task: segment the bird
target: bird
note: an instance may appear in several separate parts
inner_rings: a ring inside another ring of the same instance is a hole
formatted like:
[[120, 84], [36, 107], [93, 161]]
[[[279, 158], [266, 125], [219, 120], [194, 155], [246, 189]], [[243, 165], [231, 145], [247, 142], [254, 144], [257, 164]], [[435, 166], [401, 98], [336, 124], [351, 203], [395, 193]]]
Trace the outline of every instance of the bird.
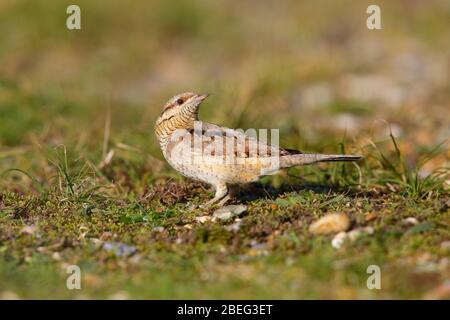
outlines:
[[307, 154], [297, 150], [280, 147], [257, 138], [254, 134], [248, 134], [242, 131], [198, 120], [199, 107], [210, 94], [198, 94], [191, 92], [184, 92], [174, 96], [166, 102], [160, 115], [156, 120], [154, 130], [164, 157], [171, 167], [186, 177], [211, 185], [215, 191], [215, 196], [200, 207], [208, 207], [216, 204], [221, 208], [231, 197], [236, 186], [256, 181], [263, 176], [275, 174], [282, 169], [321, 162], [342, 161], [357, 161], [362, 159], [362, 155], [328, 154]]

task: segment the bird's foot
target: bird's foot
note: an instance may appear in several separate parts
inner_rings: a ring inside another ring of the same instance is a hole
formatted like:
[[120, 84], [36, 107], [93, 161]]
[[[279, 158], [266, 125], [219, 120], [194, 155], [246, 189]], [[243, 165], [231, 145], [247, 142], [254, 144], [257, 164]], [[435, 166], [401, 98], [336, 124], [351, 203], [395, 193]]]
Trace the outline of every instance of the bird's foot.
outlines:
[[214, 206], [217, 206], [217, 208], [220, 208], [224, 206], [226, 202], [230, 200], [231, 198], [231, 196], [227, 194], [226, 196], [220, 199], [214, 198], [199, 206], [199, 208], [204, 209], [209, 209]]
[[228, 193], [224, 198], [219, 201], [217, 205], [219, 208], [224, 206], [226, 203], [227, 202], [231, 199], [231, 197]]
[[188, 210], [194, 210], [201, 207], [202, 206], [194, 203], [187, 203], [185, 207]]

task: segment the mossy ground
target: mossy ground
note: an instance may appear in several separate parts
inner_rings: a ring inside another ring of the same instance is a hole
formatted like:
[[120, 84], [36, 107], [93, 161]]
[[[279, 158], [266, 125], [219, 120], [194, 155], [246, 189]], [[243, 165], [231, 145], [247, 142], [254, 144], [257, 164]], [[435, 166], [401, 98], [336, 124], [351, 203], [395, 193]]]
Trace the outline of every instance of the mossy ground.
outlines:
[[[330, 1], [322, 6], [286, 1], [268, 8], [253, 4], [213, 3], [209, 1], [172, 1], [125, 4], [80, 1], [83, 18], [82, 31], [65, 30], [65, 8], [71, 3], [20, 1], [0, 4], [0, 27], [5, 36], [0, 46], [0, 297], [41, 298], [350, 298], [448, 298], [450, 271], [450, 226], [448, 168], [449, 83], [448, 79], [449, 23], [441, 2], [422, 4], [414, 2], [407, 8], [391, 2], [382, 2], [383, 30], [375, 32], [365, 29], [367, 3], [345, 1], [339, 7]], [[167, 97], [184, 90], [213, 93], [201, 110], [202, 119], [235, 128], [279, 128], [281, 145], [311, 152], [362, 153], [366, 158], [357, 165], [336, 163], [296, 168], [242, 188], [235, 202], [249, 205], [238, 228], [229, 228], [236, 222], [199, 222], [197, 217], [212, 214], [214, 209], [187, 209], [190, 203], [201, 204], [213, 195], [209, 187], [180, 177], [163, 160], [151, 128]], [[374, 231], [336, 249], [331, 246], [332, 236], [312, 236], [308, 231], [309, 224], [329, 212], [345, 212], [350, 216], [353, 228], [371, 226]], [[75, 264], [82, 269], [81, 291], [66, 289], [66, 267]], [[383, 282], [379, 291], [367, 289], [367, 266], [379, 265]], [[103, 243], [125, 244], [136, 250], [129, 256], [106, 250]]]

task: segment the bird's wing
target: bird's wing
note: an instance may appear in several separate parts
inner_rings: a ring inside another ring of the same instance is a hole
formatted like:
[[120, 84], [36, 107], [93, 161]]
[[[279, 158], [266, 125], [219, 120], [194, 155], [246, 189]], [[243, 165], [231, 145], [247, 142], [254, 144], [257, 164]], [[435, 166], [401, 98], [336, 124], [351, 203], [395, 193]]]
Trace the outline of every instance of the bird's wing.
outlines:
[[281, 148], [257, 139], [256, 132], [247, 131], [247, 135], [242, 131], [223, 127], [205, 122], [198, 122], [194, 129], [181, 131], [176, 134], [173, 134], [167, 148], [168, 152], [177, 149], [178, 152], [182, 152], [184, 155], [208, 157], [224, 157], [224, 156], [236, 158], [261, 158], [282, 156], [301, 153], [300, 151]]
[[255, 157], [262, 158], [302, 153], [300, 151], [281, 148], [275, 145], [272, 145], [262, 140], [258, 140], [256, 130], [249, 130], [245, 134], [243, 130], [236, 130], [201, 121], [194, 133], [194, 137], [201, 138], [202, 144], [197, 146], [196, 153], [209, 154], [216, 156], [223, 156], [224, 154], [238, 158], [251, 158]]

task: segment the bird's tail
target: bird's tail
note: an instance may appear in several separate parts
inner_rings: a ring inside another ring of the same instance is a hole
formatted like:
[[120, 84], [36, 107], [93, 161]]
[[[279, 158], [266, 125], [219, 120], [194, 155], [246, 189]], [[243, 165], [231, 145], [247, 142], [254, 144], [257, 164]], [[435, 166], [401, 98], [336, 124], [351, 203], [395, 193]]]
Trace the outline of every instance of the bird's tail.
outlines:
[[350, 155], [328, 154], [295, 154], [293, 155], [281, 156], [280, 160], [280, 164], [282, 168], [286, 168], [294, 166], [305, 165], [317, 163], [322, 162], [345, 161], [358, 161], [364, 157], [360, 155]]

